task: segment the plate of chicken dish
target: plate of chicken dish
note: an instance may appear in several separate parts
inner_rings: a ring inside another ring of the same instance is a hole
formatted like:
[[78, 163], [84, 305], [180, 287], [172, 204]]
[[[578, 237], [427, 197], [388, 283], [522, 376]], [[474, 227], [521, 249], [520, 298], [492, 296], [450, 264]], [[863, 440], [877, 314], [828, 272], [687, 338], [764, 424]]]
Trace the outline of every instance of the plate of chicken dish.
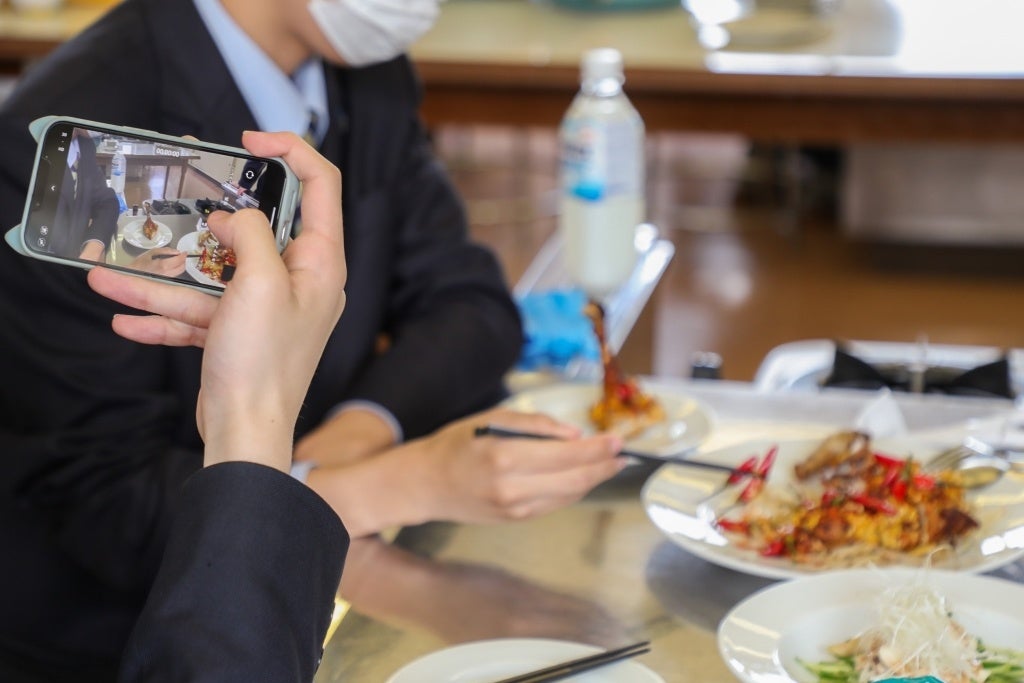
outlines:
[[907, 437], [874, 441], [860, 432], [842, 431], [823, 439], [787, 441], [755, 441], [700, 454], [700, 459], [734, 467], [739, 473], [731, 476], [675, 465], [662, 466], [646, 483], [641, 494], [650, 520], [675, 543], [703, 559], [747, 573], [772, 578], [790, 578], [827, 571], [868, 566], [930, 566], [955, 571], [984, 573], [1024, 556], [1024, 475], [1011, 471], [985, 488], [967, 488], [959, 471], [927, 471], [921, 466], [945, 447]]

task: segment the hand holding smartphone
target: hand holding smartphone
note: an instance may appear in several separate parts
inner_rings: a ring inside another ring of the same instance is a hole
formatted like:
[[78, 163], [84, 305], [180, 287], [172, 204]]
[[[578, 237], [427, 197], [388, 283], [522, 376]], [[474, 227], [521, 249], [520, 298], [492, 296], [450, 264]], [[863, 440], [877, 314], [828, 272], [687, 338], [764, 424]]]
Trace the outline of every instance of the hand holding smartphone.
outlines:
[[34, 121], [30, 128], [39, 144], [21, 226], [7, 233], [8, 242], [24, 255], [90, 269], [97, 264], [220, 294], [235, 268], [234, 253], [220, 245], [205, 221], [212, 212], [257, 209], [265, 215], [280, 252], [288, 244], [301, 184], [281, 158], [253, 156], [247, 150], [74, 118], [52, 116]]

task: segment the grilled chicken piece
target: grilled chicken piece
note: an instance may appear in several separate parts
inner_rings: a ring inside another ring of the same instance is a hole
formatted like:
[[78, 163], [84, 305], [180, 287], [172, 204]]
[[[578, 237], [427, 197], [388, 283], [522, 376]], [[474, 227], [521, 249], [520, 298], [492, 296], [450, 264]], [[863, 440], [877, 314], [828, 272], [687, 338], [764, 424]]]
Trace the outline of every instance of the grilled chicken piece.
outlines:
[[826, 438], [808, 458], [794, 467], [797, 479], [804, 480], [826, 470], [842, 468], [850, 470], [856, 470], [867, 465], [870, 461], [871, 452], [870, 447], [870, 437], [862, 432], [850, 430], [838, 432]]

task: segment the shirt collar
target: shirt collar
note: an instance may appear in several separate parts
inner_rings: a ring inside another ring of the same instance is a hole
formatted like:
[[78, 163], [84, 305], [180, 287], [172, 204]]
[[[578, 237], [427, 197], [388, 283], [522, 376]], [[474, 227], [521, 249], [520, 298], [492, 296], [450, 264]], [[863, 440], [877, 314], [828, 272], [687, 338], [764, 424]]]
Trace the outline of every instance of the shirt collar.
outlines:
[[66, 163], [69, 168], [74, 166], [77, 161], [80, 154], [79, 140], [73, 137], [69, 145]]
[[269, 131], [290, 131], [303, 136], [308, 132], [310, 111], [316, 112], [317, 123], [316, 137], [319, 142], [326, 132], [328, 117], [325, 75], [322, 61], [315, 58], [303, 63], [289, 78], [237, 24], [217, 0], [194, 0], [195, 5], [235, 82], [260, 128]]

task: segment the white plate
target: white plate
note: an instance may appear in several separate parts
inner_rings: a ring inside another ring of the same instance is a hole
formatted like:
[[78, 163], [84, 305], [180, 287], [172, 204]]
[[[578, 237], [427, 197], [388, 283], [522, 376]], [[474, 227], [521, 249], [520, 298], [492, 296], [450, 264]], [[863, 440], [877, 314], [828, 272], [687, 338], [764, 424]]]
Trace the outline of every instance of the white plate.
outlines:
[[[646, 511], [653, 523], [675, 543], [703, 559], [728, 568], [768, 578], [789, 578], [818, 573], [825, 570], [796, 563], [786, 558], [764, 558], [752, 550], [736, 547], [715, 527], [715, 511], [707, 496], [721, 489], [724, 474], [676, 465], [667, 465], [656, 471], [645, 484], [640, 494]], [[967, 572], [986, 572], [1012, 562], [1024, 554], [1024, 480], [1020, 475], [1008, 474], [994, 485], [967, 494], [981, 527], [952, 552], [932, 559], [934, 567]], [[783, 484], [792, 478], [792, 466], [806, 457], [820, 443], [820, 439], [792, 441], [754, 441], [696, 455], [701, 460], [736, 466], [752, 455], [762, 455], [776, 442], [779, 446], [777, 458], [769, 477], [769, 484]], [[899, 456], [913, 455], [917, 460], [923, 460], [943, 449], [942, 445], [904, 438], [880, 440], [876, 443], [877, 450]], [[921, 564], [925, 559], [907, 556], [907, 565]]]
[[[224, 283], [208, 276], [198, 268], [198, 258], [186, 258], [185, 269], [188, 274], [199, 283], [224, 288]], [[196, 231], [185, 235], [178, 241], [176, 248], [180, 251], [187, 253], [193, 253], [199, 250], [198, 240], [200, 232]]]
[[[711, 420], [708, 411], [692, 397], [665, 389], [644, 387], [641, 382], [641, 388], [659, 400], [666, 413], [666, 419], [625, 442], [627, 448], [654, 455], [669, 456], [696, 448], [711, 430]], [[532, 413], [543, 413], [561, 421], [578, 426], [589, 435], [596, 431], [588, 416], [589, 407], [598, 400], [601, 390], [599, 386], [579, 383], [565, 383], [547, 386], [518, 393], [509, 398], [504, 405], [512, 409]]]
[[154, 220], [157, 226], [157, 233], [154, 239], [150, 240], [143, 234], [142, 227], [145, 222], [146, 218], [138, 218], [127, 223], [124, 228], [122, 233], [125, 241], [139, 248], [146, 249], [152, 249], [165, 246], [171, 241], [173, 235], [171, 229], [165, 224], [158, 220]]
[[908, 582], [920, 576], [937, 592], [945, 598], [954, 618], [988, 645], [1019, 648], [1024, 641], [1024, 585], [994, 577], [972, 576], [934, 569], [885, 568], [845, 570], [772, 585], [752, 595], [732, 609], [720, 623], [718, 631], [719, 650], [726, 664], [739, 679], [748, 683], [815, 683], [817, 679], [796, 662], [797, 658], [811, 662], [831, 660], [826, 647], [854, 636], [871, 625], [876, 615], [878, 595], [886, 588]]
[[[403, 667], [389, 678], [387, 683], [485, 683], [517, 675], [602, 651], [600, 648], [580, 643], [547, 639], [495, 639], [461, 644], [429, 654]], [[624, 660], [574, 676], [572, 680], [581, 683], [665, 683], [662, 678], [646, 667], [634, 661]]]

